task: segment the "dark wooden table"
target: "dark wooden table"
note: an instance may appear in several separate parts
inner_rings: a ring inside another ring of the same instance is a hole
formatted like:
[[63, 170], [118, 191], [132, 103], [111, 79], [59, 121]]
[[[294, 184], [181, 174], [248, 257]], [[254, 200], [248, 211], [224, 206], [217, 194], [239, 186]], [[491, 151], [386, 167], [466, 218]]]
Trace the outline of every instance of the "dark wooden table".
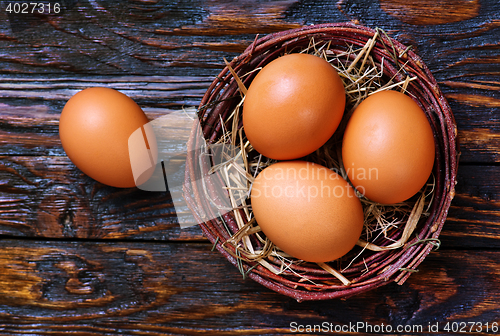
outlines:
[[[0, 335], [259, 335], [300, 334], [300, 327], [319, 325], [330, 330], [360, 323], [386, 334], [396, 334], [400, 325], [406, 335], [430, 333], [438, 323], [440, 334], [500, 333], [500, 71], [500, 3], [496, 0], [415, 0], [409, 4], [402, 0], [240, 1], [208, 0], [150, 1], [62, 0], [59, 14], [7, 13], [8, 1], [1, 1], [0, 24]], [[443, 230], [441, 249], [431, 253], [404, 285], [391, 284], [350, 299], [300, 303], [273, 292], [248, 279], [244, 280], [238, 270], [212, 249], [197, 226], [182, 230], [177, 226], [171, 202], [165, 194], [107, 187], [83, 175], [67, 158], [58, 137], [58, 117], [66, 101], [79, 90], [92, 86], [106, 86], [120, 90], [135, 100], [152, 119], [168, 111], [198, 105], [208, 85], [223, 67], [223, 57], [230, 59], [244, 50], [258, 35], [310, 24], [350, 20], [381, 29], [413, 48], [422, 57], [438, 81], [455, 114], [461, 146], [461, 157], [456, 195]], [[370, 329], [359, 329], [353, 334], [366, 335]]]

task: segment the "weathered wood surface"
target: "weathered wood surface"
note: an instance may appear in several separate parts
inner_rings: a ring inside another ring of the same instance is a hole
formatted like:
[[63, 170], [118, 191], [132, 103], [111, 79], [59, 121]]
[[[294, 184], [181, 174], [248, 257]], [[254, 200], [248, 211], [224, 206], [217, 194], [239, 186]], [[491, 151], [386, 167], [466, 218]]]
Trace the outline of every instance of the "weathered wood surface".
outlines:
[[373, 324], [410, 325], [423, 325], [426, 329], [428, 324], [438, 322], [499, 321], [497, 279], [500, 275], [498, 267], [499, 252], [446, 250], [432, 253], [417, 273], [402, 286], [392, 284], [347, 300], [296, 303], [293, 299], [285, 298], [249, 280], [243, 280], [241, 274], [220, 255], [210, 252], [209, 244], [194, 244], [87, 242], [56, 242], [49, 245], [42, 241], [5, 240], [0, 242], [0, 268], [2, 276], [0, 291], [1, 330], [21, 334], [28, 332], [44, 335], [64, 331], [73, 331], [80, 335], [118, 335], [124, 333], [150, 335], [172, 334], [177, 335], [190, 335], [212, 330], [216, 335], [256, 335], [297, 334], [290, 331], [290, 323], [312, 324], [331, 323], [340, 325], [361, 322]]
[[[205, 0], [162, 1], [87, 1], [65, 0], [60, 14], [10, 14], [5, 11], [6, 0], [0, 4], [0, 25], [0, 335], [60, 335], [72, 332], [76, 335], [183, 335], [204, 334], [231, 335], [267, 335], [292, 334], [290, 323], [339, 325], [359, 322], [413, 326], [439, 322], [442, 334], [446, 322], [469, 323], [465, 334], [479, 334], [469, 329], [472, 322], [492, 323], [500, 321], [498, 280], [500, 261], [500, 2], [493, 0], [421, 0], [409, 2], [400, 0], [241, 1]], [[299, 304], [246, 279], [208, 244], [198, 227], [178, 229], [169, 194], [115, 189], [98, 184], [78, 171], [66, 157], [58, 138], [58, 118], [63, 105], [75, 92], [87, 87], [104, 85], [121, 90], [141, 105], [152, 120], [171, 109], [197, 106], [208, 85], [223, 67], [223, 57], [233, 58], [254, 40], [256, 34], [265, 34], [309, 24], [350, 20], [381, 29], [416, 50], [433, 73], [451, 106], [457, 120], [461, 153], [457, 191], [442, 233], [442, 248], [429, 256], [403, 286], [392, 284], [351, 299]]]
[[[152, 120], [172, 109], [177, 110], [186, 106], [197, 106], [210, 83], [219, 72], [214, 72], [214, 77], [206, 76], [81, 76], [61, 77], [33, 75], [27, 76], [0, 74], [0, 117], [2, 121], [0, 132], [0, 155], [65, 155], [58, 139], [58, 122], [59, 114], [67, 100], [77, 92], [88, 87], [105, 85], [123, 92], [135, 100], [145, 111]], [[462, 152], [461, 163], [481, 163], [500, 162], [500, 129], [498, 117], [500, 82], [497, 76], [492, 74], [488, 84], [445, 80], [439, 82], [456, 116]], [[496, 69], [500, 73], [500, 60], [497, 60]]]
[[[0, 234], [23, 237], [74, 238], [101, 239], [149, 239], [176, 240], [203, 239], [199, 228], [195, 227], [181, 230], [175, 222], [175, 210], [168, 194], [147, 192], [136, 189], [119, 190], [98, 183], [86, 176], [74, 167], [66, 156], [0, 156], [0, 181], [5, 181], [0, 196]], [[500, 176], [500, 167], [496, 165], [492, 166], [464, 165], [459, 168], [459, 183], [456, 189], [456, 195], [449, 212], [449, 216], [441, 237], [446, 246], [453, 247], [469, 246], [500, 247], [500, 180], [495, 177]], [[176, 209], [180, 211], [189, 209]]]

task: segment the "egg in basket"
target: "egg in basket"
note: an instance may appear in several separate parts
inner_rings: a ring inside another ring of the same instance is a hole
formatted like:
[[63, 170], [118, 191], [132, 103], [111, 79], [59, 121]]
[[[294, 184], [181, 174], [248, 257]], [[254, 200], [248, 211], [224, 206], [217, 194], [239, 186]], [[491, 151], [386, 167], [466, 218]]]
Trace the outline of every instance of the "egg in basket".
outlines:
[[[351, 296], [394, 281], [401, 284], [413, 273], [429, 252], [439, 246], [438, 238], [454, 194], [458, 153], [455, 122], [450, 109], [431, 73], [416, 54], [378, 29], [372, 29], [351, 23], [335, 23], [309, 26], [257, 38], [241, 55], [230, 61], [207, 90], [198, 110], [201, 127], [194, 128], [187, 149], [195, 149], [205, 142], [208, 156], [212, 147], [224, 145], [231, 149], [218, 164], [202, 164], [194, 151], [188, 152], [184, 189], [184, 196], [194, 216], [215, 248], [240, 270], [244, 277], [249, 277], [271, 289], [299, 300], [316, 300]], [[193, 177], [209, 173], [211, 177], [202, 183], [193, 183]], [[231, 205], [217, 209], [217, 200], [227, 198]]]

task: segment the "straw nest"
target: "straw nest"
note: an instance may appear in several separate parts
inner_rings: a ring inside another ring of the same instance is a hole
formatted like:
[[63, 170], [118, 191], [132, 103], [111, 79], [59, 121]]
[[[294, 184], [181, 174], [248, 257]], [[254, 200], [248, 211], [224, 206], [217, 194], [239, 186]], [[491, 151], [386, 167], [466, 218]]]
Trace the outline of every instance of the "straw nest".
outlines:
[[[456, 126], [453, 115], [434, 78], [423, 62], [411, 49], [391, 38], [382, 30], [368, 28], [351, 23], [339, 23], [309, 26], [277, 33], [258, 38], [239, 56], [230, 61], [209, 87], [198, 110], [203, 136], [208, 146], [201, 144], [195, 128], [188, 144], [189, 155], [187, 159], [184, 195], [194, 216], [201, 224], [202, 230], [216, 249], [238, 268], [244, 277], [249, 277], [269, 288], [299, 300], [317, 300], [351, 296], [394, 281], [401, 284], [414, 272], [430, 251], [439, 247], [440, 242], [438, 238], [454, 195], [458, 155]], [[436, 144], [436, 159], [432, 175], [428, 182], [416, 196], [404, 203], [388, 205], [374, 203], [360, 195], [365, 215], [364, 230], [356, 246], [341, 259], [326, 263], [310, 263], [288, 256], [265, 237], [252, 215], [249, 191], [256, 174], [274, 161], [257, 154], [246, 139], [242, 126], [241, 112], [247, 87], [260, 69], [275, 58], [286, 53], [310, 53], [322, 57], [335, 67], [344, 82], [347, 98], [345, 115], [336, 133], [324, 146], [305, 158], [339, 172], [347, 179], [340, 156], [342, 133], [346, 123], [354, 109], [364, 98], [377, 91], [389, 89], [405, 92], [417, 101], [427, 115], [435, 136]], [[209, 155], [211, 146], [222, 143], [232, 144], [231, 149], [223, 163], [212, 166], [201, 164], [194, 148], [202, 148]], [[212, 182], [193, 183], [193, 177], [209, 172], [229, 195], [232, 209], [213, 210], [219, 187]]]

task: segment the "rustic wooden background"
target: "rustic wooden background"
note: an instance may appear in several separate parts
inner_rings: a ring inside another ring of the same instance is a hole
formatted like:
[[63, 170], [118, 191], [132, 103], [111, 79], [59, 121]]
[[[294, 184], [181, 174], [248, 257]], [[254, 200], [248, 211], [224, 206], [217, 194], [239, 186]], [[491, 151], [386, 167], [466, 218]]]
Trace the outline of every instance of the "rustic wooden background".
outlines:
[[[255, 1], [203, 0], [154, 1], [62, 0], [60, 14], [9, 14], [5, 9], [9, 1], [0, 1], [0, 335], [186, 335], [205, 334], [226, 335], [262, 335], [293, 334], [290, 322], [302, 324], [365, 322], [377, 325], [427, 325], [438, 322], [442, 333], [447, 322], [468, 323], [466, 334], [478, 334], [469, 330], [472, 323], [500, 323], [500, 3], [496, 0], [384, 0]], [[92, 86], [109, 86], [130, 95], [153, 119], [172, 109], [198, 105], [209, 83], [223, 67], [223, 57], [230, 59], [245, 49], [257, 34], [264, 34], [310, 24], [354, 20], [372, 27], [378, 27], [416, 50], [436, 77], [455, 114], [462, 144], [457, 193], [442, 233], [442, 247], [427, 258], [403, 286], [392, 284], [350, 299], [298, 303], [241, 277], [239, 271], [212, 249], [198, 227], [181, 230], [176, 225], [171, 201], [167, 195], [106, 187], [83, 175], [66, 157], [58, 138], [58, 117], [66, 101], [79, 90]]]

